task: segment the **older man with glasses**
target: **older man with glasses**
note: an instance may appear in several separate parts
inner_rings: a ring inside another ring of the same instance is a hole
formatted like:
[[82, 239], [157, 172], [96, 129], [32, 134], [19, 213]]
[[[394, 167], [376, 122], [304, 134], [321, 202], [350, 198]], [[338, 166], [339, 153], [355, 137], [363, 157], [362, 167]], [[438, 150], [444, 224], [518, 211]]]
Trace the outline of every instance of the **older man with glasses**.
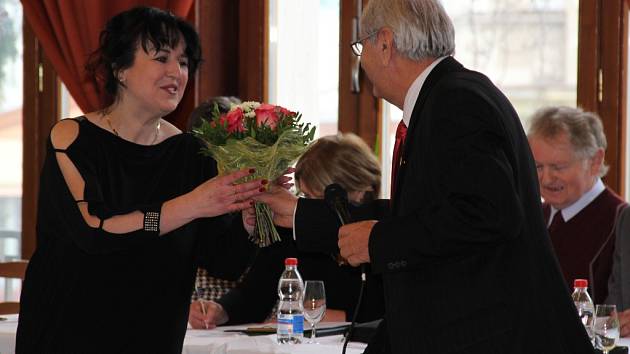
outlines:
[[534, 164], [519, 118], [507, 99], [484, 75], [466, 69], [452, 57], [455, 47], [453, 24], [438, 0], [370, 0], [361, 19], [362, 39], [352, 44], [355, 54], [361, 55], [361, 66], [373, 85], [373, 94], [403, 109], [403, 118], [398, 127], [394, 158], [391, 215], [374, 215], [374, 219], [338, 227], [323, 202], [300, 200], [295, 203], [283, 203], [265, 197], [278, 216], [290, 215], [282, 220], [294, 220], [297, 246], [338, 233], [340, 254], [352, 265], [370, 263], [373, 271], [382, 276], [386, 302], [385, 325], [367, 349], [366, 353], [475, 353], [492, 354], [521, 353], [592, 353], [593, 349], [568, 293], [549, 242], [542, 214]]

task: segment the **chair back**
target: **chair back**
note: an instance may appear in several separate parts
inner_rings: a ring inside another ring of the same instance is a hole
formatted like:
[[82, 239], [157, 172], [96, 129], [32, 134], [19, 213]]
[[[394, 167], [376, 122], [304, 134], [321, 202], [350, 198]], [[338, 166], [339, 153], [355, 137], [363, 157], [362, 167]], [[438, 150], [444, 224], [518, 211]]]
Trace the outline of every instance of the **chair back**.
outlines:
[[[18, 260], [19, 261], [0, 262], [0, 278], [7, 278], [24, 279], [25, 274], [28, 263], [28, 261]], [[0, 302], [0, 315], [7, 314], [14, 314], [19, 313], [19, 302], [11, 301], [7, 301], [3, 302]]]

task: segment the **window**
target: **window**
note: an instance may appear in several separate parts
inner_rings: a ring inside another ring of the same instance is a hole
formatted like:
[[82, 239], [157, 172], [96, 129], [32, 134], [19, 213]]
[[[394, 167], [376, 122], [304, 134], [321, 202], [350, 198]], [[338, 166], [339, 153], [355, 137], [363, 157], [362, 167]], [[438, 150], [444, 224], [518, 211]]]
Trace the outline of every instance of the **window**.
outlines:
[[317, 137], [337, 133], [338, 111], [339, 62], [339, 0], [306, 0], [302, 1], [286, 0], [269, 0], [268, 75], [268, 101], [302, 113], [304, 122], [309, 122], [317, 126]]
[[500, 1], [445, 0], [444, 4], [455, 25], [456, 37], [456, 57], [465, 67], [485, 73], [508, 97], [516, 109], [522, 121], [526, 122], [538, 108], [550, 105], [576, 106], [578, 21], [578, 0], [562, 0], [526, 1], [516, 0]]
[[19, 0], [0, 0], [0, 167], [2, 171], [0, 175], [0, 258], [9, 259], [15, 259], [20, 258], [21, 210], [22, 188], [22, 95], [23, 91], [22, 64], [22, 7]]
[[61, 110], [60, 119], [70, 118], [75, 117], [81, 116], [83, 113], [81, 109], [80, 109], [75, 101], [72, 97], [64, 84], [60, 82], [61, 88], [60, 106]]
[[[468, 68], [484, 73], [497, 85], [513, 104], [527, 130], [527, 120], [538, 108], [550, 105], [576, 106], [577, 88], [578, 0], [555, 0], [535, 1], [508, 0], [502, 1], [480, 0], [443, 0], [442, 2], [455, 27], [456, 49], [455, 58]], [[385, 196], [389, 195], [391, 160], [396, 126], [402, 117], [402, 112], [396, 107], [384, 102], [382, 126], [383, 137], [381, 148], [384, 153], [382, 158], [383, 178], [382, 189]]]
[[[0, 259], [8, 260], [21, 258], [21, 221], [22, 187], [22, 98], [23, 91], [22, 62], [22, 7], [19, 0], [0, 0], [0, 167], [2, 171], [0, 175]], [[8, 279], [2, 278], [0, 282], [0, 301], [18, 301], [21, 285], [21, 281], [17, 279]]]

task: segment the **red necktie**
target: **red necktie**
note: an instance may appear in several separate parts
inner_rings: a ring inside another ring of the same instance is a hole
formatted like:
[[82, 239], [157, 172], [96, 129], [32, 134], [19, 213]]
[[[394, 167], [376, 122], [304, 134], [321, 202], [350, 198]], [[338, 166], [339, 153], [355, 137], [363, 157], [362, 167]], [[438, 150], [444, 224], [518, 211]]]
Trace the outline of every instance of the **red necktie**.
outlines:
[[398, 170], [401, 163], [403, 148], [404, 143], [407, 131], [407, 127], [402, 119], [398, 124], [396, 132], [395, 143], [393, 151], [392, 169], [391, 178], [391, 194], [390, 198], [394, 199], [395, 188]]
[[562, 214], [560, 210], [558, 210], [554, 215], [554, 216], [550, 225], [548, 229], [550, 235], [554, 233], [558, 228], [564, 224], [565, 224]]

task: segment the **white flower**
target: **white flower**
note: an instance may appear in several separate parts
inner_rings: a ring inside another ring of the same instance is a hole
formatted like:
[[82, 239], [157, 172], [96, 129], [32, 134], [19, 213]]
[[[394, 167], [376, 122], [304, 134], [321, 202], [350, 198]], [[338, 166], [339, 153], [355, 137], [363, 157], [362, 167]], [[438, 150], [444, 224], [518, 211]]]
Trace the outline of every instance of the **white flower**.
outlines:
[[254, 118], [256, 115], [254, 110], [250, 110], [252, 111], [244, 112], [244, 116], [248, 118]]
[[242, 109], [245, 111], [250, 111], [254, 110], [260, 106], [260, 103], [255, 101], [246, 101], [241, 104]]

